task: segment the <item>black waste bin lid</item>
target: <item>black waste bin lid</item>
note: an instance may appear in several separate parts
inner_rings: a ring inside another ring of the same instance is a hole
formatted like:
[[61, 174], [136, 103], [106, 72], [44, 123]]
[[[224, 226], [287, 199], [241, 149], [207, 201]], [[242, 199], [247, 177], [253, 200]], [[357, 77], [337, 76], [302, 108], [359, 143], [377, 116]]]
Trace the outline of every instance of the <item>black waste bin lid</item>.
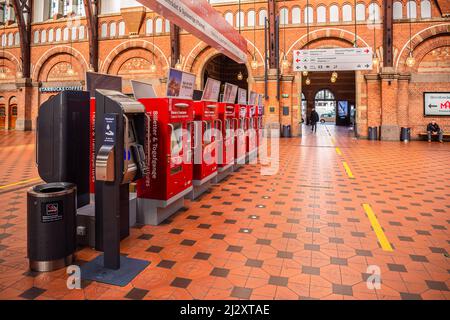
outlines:
[[33, 187], [29, 189], [28, 194], [29, 194], [35, 197], [55, 197], [73, 193], [76, 192], [76, 185], [72, 183], [62, 182], [52, 183], [38, 185]]

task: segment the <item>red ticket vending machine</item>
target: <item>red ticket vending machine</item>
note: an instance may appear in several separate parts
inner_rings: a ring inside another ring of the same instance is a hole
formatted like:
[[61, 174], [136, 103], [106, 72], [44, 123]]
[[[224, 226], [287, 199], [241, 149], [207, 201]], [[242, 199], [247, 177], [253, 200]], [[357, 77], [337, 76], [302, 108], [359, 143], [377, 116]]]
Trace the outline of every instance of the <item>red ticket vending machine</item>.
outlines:
[[194, 200], [206, 191], [210, 186], [211, 180], [217, 176], [218, 168], [217, 134], [216, 130], [220, 130], [220, 126], [218, 108], [218, 102], [196, 101], [194, 103], [194, 129], [192, 138], [193, 144], [194, 165], [193, 176], [193, 191], [187, 195], [188, 198]]
[[235, 158], [235, 125], [236, 121], [233, 119], [237, 118], [235, 115], [235, 105], [226, 103], [218, 103], [219, 117], [219, 130], [221, 134], [218, 141], [218, 150], [219, 154], [218, 159], [218, 175], [215, 182], [219, 182], [222, 180], [232, 172]]
[[246, 145], [246, 134], [248, 126], [247, 112], [247, 108], [245, 105], [235, 104], [235, 116], [234, 120], [235, 136], [235, 162], [236, 168], [241, 166], [241, 165], [245, 164], [247, 146]]
[[246, 150], [247, 156], [249, 160], [253, 159], [256, 155], [257, 151], [257, 139], [256, 135], [257, 121], [257, 115], [256, 111], [257, 107], [253, 105], [247, 105], [247, 120], [248, 126], [246, 134]]
[[145, 145], [146, 150], [150, 150], [148, 162], [149, 174], [137, 182], [138, 210], [137, 221], [144, 224], [157, 225], [184, 206], [184, 196], [192, 191], [193, 168], [191, 147], [192, 143], [191, 134], [192, 122], [194, 118], [194, 112], [192, 100], [169, 98], [147, 98], [137, 100], [145, 106], [147, 119], [148, 132]]
[[258, 148], [262, 143], [263, 139], [263, 133], [264, 129], [263, 124], [264, 110], [264, 106], [258, 106], [257, 109], [257, 144]]

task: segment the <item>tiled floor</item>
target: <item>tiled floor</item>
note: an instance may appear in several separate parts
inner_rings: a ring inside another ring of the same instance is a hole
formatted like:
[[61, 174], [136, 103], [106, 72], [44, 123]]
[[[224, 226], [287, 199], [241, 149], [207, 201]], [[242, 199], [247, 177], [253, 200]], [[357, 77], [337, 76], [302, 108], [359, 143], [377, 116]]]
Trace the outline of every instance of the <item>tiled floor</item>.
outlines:
[[[34, 165], [33, 133], [0, 133], [0, 204], [0, 299], [450, 299], [450, 265], [448, 255], [450, 248], [450, 144], [415, 142], [407, 144], [396, 142], [372, 142], [352, 139], [347, 129], [336, 130], [331, 126], [321, 126], [316, 136], [306, 130], [303, 138], [281, 139], [279, 174], [272, 176], [261, 176], [259, 165], [246, 166], [215, 187], [198, 202], [186, 202], [186, 208], [167, 223], [157, 227], [144, 226], [132, 229], [130, 237], [122, 242], [122, 252], [130, 257], [145, 259], [151, 262], [149, 267], [124, 288], [84, 281], [82, 290], [67, 290], [65, 270], [41, 274], [29, 273], [26, 258], [26, 188], [37, 175]], [[393, 251], [383, 251], [363, 204], [370, 205], [381, 228], [378, 232], [385, 235]], [[378, 267], [381, 273], [381, 289], [369, 289], [366, 280]], [[79, 263], [93, 259], [99, 253], [85, 248], [78, 252]], [[342, 162], [347, 164], [354, 178], [350, 179]], [[25, 179], [25, 184], [14, 184]]]

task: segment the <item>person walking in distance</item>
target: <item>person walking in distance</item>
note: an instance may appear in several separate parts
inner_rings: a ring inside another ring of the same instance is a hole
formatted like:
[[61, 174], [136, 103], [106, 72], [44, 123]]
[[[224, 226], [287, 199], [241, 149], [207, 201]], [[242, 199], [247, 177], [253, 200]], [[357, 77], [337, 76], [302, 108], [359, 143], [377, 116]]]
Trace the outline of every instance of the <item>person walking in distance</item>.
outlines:
[[315, 108], [313, 108], [310, 116], [311, 126], [312, 126], [311, 131], [313, 132], [317, 132], [317, 122], [319, 122], [319, 116], [317, 112], [316, 113]]

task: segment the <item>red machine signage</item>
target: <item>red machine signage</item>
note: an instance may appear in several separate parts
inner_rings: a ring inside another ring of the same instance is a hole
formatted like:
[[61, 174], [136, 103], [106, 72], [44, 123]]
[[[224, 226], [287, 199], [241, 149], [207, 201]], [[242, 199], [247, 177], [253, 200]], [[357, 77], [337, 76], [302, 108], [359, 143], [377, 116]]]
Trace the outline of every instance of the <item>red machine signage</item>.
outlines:
[[180, 27], [189, 32], [213, 47], [225, 55], [239, 63], [245, 63], [247, 60], [247, 45], [246, 40], [205, 0], [198, 0], [194, 1], [190, 0], [139, 0], [137, 1], [156, 12]]

